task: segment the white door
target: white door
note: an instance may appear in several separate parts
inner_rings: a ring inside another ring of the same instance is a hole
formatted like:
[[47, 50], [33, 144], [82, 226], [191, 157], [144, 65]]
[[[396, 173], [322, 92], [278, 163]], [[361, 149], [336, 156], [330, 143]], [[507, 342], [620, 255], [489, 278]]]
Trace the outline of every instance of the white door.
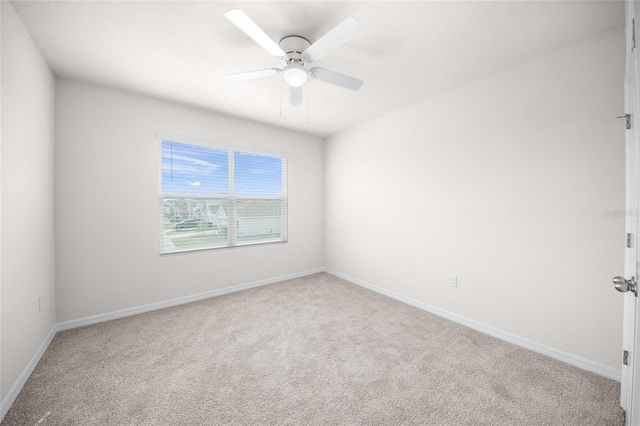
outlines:
[[[626, 1], [626, 48], [625, 97], [626, 116], [624, 118], [626, 129], [626, 210], [625, 221], [626, 235], [625, 278], [627, 282], [618, 280], [618, 289], [625, 290], [633, 287], [633, 281], [638, 280], [638, 266], [640, 262], [638, 246], [639, 194], [639, 151], [640, 147], [638, 130], [640, 123], [637, 112], [639, 99], [638, 88], [638, 69], [637, 54], [635, 46], [635, 24], [640, 21], [635, 17], [640, 12], [640, 8], [636, 1]], [[639, 339], [638, 332], [640, 331], [638, 298], [633, 291], [626, 291], [624, 295], [623, 356], [621, 383], [621, 406], [626, 412], [626, 426], [640, 426], [640, 368], [635, 368], [640, 362], [640, 355], [636, 349], [636, 343]]]

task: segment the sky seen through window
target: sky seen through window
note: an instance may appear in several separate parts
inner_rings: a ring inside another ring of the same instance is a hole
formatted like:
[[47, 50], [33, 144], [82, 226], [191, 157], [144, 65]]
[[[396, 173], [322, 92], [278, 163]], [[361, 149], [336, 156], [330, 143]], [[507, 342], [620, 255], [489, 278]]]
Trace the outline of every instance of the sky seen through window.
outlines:
[[[228, 195], [229, 178], [228, 157], [228, 151], [223, 149], [166, 141], [162, 141], [162, 193], [167, 194], [219, 195]], [[244, 196], [282, 196], [282, 159], [275, 157], [246, 153], [235, 151], [234, 155], [235, 171], [234, 175], [235, 187], [235, 195]]]

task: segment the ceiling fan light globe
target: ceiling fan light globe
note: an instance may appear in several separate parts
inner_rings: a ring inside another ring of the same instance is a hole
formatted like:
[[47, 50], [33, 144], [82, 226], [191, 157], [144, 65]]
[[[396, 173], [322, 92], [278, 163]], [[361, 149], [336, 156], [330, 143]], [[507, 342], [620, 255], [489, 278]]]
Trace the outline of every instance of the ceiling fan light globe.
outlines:
[[290, 64], [285, 67], [282, 72], [283, 78], [288, 85], [292, 87], [300, 87], [304, 85], [308, 79], [308, 73], [306, 69], [302, 66], [297, 64]]

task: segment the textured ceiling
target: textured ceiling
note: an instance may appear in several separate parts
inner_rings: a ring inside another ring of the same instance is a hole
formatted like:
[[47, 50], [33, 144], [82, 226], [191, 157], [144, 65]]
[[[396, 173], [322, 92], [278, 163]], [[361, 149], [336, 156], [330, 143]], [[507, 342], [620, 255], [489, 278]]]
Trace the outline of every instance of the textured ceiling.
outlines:
[[[570, 44], [624, 26], [624, 4], [620, 1], [412, 1], [408, 2], [296, 1], [227, 2], [217, 1], [12, 1], [13, 6], [56, 75], [154, 96], [324, 137], [459, 86], [488, 74]], [[311, 79], [305, 87], [304, 104], [298, 107], [289, 107], [285, 90], [282, 103], [279, 77], [251, 82], [233, 83], [223, 80], [222, 75], [281, 66], [279, 62], [223, 17], [225, 11], [240, 7], [276, 41], [287, 35], [301, 35], [313, 42], [350, 14], [362, 24], [363, 31], [357, 38], [313, 64], [362, 79], [365, 83], [360, 91], [354, 92]]]

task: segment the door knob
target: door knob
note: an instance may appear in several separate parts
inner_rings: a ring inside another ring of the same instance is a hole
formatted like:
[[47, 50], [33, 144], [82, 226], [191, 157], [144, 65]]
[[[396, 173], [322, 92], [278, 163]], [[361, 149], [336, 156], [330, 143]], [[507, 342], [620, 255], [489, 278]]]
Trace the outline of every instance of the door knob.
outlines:
[[613, 282], [615, 289], [621, 292], [625, 292], [632, 291], [637, 297], [638, 293], [638, 289], [635, 277], [633, 277], [629, 280], [619, 276], [613, 277]]

